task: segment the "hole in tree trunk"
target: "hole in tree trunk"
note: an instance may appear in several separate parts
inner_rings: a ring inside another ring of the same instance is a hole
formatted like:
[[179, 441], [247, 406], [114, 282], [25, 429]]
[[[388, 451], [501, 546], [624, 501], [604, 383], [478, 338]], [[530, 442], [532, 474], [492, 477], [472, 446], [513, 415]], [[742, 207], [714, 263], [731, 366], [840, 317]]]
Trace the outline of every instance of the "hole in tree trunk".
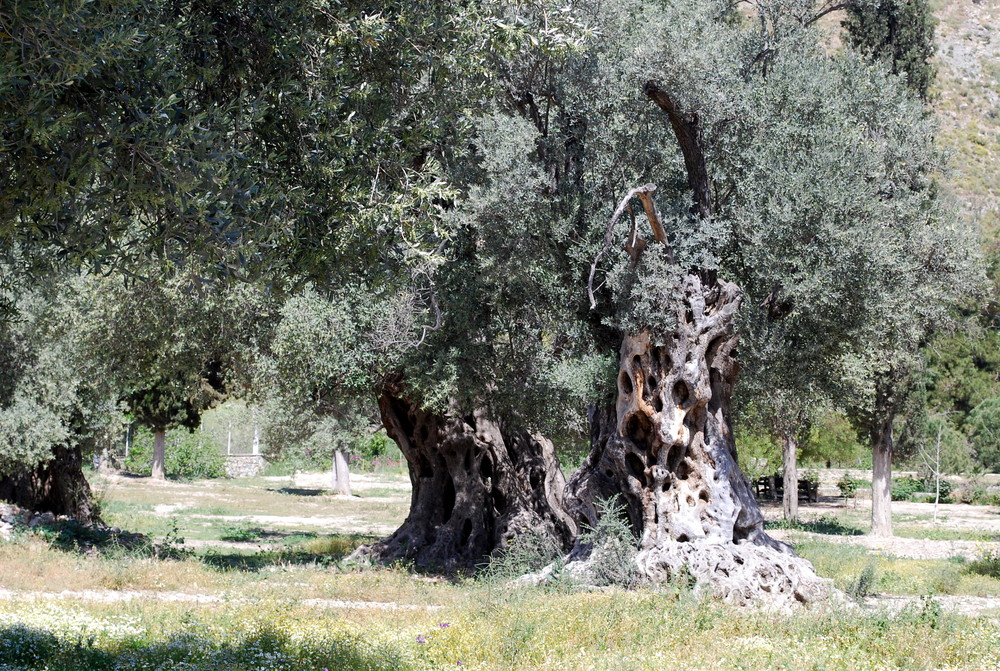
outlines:
[[657, 388], [658, 382], [657, 378], [651, 375], [648, 379], [648, 386], [650, 390], [654, 390]]
[[460, 543], [463, 547], [467, 544], [472, 531], [472, 524], [471, 519], [466, 519], [463, 524], [461, 529], [460, 536]]
[[484, 454], [481, 461], [481, 465], [480, 469], [482, 481], [486, 484], [493, 476], [493, 464], [488, 454]]
[[501, 515], [506, 511], [507, 505], [506, 498], [500, 490], [494, 488], [491, 492], [491, 496], [493, 503], [493, 507], [497, 515]]
[[645, 468], [643, 462], [636, 454], [630, 452], [626, 454], [626, 461], [633, 475], [637, 480], [644, 481], [645, 475]]
[[426, 444], [428, 441], [430, 434], [429, 428], [425, 422], [420, 428], [420, 442]]
[[630, 376], [627, 371], [622, 370], [620, 377], [620, 389], [624, 395], [631, 395], [634, 390], [633, 384]]
[[626, 434], [636, 445], [643, 446], [647, 446], [648, 439], [651, 427], [649, 420], [645, 414], [635, 413], [630, 416], [626, 424]]
[[635, 369], [640, 369], [642, 366], [641, 356], [637, 354], [632, 357], [632, 364]]
[[679, 542], [689, 542], [689, 537], [685, 534], [681, 534], [675, 539]]
[[690, 477], [691, 470], [687, 460], [682, 458], [677, 465], [673, 470], [679, 480], [686, 480]]
[[684, 380], [678, 380], [675, 384], [673, 390], [674, 403], [679, 406], [685, 403], [689, 398], [690, 394], [688, 386]]
[[448, 522], [452, 515], [456, 499], [456, 494], [453, 480], [447, 473], [442, 494], [442, 508], [443, 516], [442, 523]]
[[654, 408], [657, 413], [662, 412], [664, 406], [662, 398], [659, 394], [654, 394], [652, 399], [652, 403]]
[[701, 490], [699, 494], [699, 498], [701, 501], [708, 502], [710, 501], [710, 496], [708, 491], [706, 490]]
[[467, 472], [471, 472], [472, 466], [472, 454], [471, 450], [467, 450], [465, 454], [464, 459], [464, 470]]

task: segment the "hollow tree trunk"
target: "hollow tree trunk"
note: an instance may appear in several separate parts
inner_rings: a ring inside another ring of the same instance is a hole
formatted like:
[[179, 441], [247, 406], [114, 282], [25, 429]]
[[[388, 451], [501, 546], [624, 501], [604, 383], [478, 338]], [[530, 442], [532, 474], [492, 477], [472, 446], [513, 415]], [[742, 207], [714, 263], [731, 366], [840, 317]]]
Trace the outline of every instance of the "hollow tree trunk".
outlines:
[[52, 459], [30, 470], [25, 470], [15, 475], [0, 478], [0, 499], [31, 510], [71, 516], [85, 525], [100, 522], [93, 500], [91, 490], [82, 470], [81, 448], [54, 447]]
[[550, 440], [500, 426], [479, 410], [463, 417], [453, 410], [443, 413], [424, 409], [404, 396], [399, 385], [389, 385], [380, 398], [381, 418], [389, 436], [396, 441], [407, 461], [412, 488], [410, 513], [400, 528], [389, 537], [359, 552], [384, 562], [405, 558], [430, 569], [451, 570], [475, 566], [523, 531], [545, 534], [566, 550], [576, 533], [574, 524], [563, 508], [562, 496], [565, 483]]
[[738, 287], [704, 272], [686, 275], [675, 310], [676, 328], [655, 341], [648, 331], [625, 337], [621, 348], [616, 409], [595, 411], [592, 424], [592, 451], [583, 465], [571, 478], [567, 488], [567, 503], [578, 524], [596, 524], [596, 501], [620, 494], [640, 542], [636, 561], [642, 580], [658, 583], [682, 575], [692, 575], [700, 589], [708, 589], [729, 602], [744, 603], [759, 599], [791, 602], [818, 599], [828, 591], [809, 563], [795, 556], [790, 547], [771, 539], [763, 530], [763, 517], [748, 482], [738, 466], [730, 422], [730, 398], [739, 367], [734, 357], [733, 318], [743, 297]]
[[165, 437], [166, 431], [162, 428], [155, 428], [154, 441], [152, 467], [151, 475], [153, 479], [164, 480], [165, 476], [164, 464], [165, 460]]
[[350, 483], [350, 477], [347, 459], [343, 451], [339, 449], [334, 450], [333, 467], [333, 487], [336, 493], [351, 496], [352, 494]]
[[798, 486], [797, 453], [797, 445], [794, 433], [788, 430], [781, 438], [782, 442], [783, 474], [783, 511], [784, 519], [794, 522], [798, 520]]
[[893, 445], [892, 424], [892, 417], [887, 417], [881, 422], [873, 433], [872, 506], [871, 535], [884, 537], [893, 536], [891, 512], [891, 465]]

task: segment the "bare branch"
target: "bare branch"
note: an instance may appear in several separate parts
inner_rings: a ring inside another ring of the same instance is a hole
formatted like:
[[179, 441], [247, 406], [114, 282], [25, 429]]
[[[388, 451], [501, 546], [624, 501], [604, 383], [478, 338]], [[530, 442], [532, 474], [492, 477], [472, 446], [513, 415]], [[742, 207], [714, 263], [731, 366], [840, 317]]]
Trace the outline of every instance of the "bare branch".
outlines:
[[657, 188], [655, 184], [651, 183], [633, 188], [621, 201], [606, 227], [604, 244], [592, 263], [588, 280], [588, 294], [592, 310], [597, 306], [593, 288], [594, 279], [599, 261], [610, 249], [613, 242], [613, 232], [614, 226], [623, 213], [628, 210], [633, 219], [629, 239], [626, 243], [626, 249], [633, 260], [633, 264], [637, 263], [638, 259], [646, 245], [644, 240], [638, 237], [634, 214], [628, 202], [634, 197], [639, 197], [649, 221], [655, 239], [664, 245], [666, 255], [670, 262], [674, 263], [674, 256], [666, 236], [659, 213], [652, 198], [652, 194]]

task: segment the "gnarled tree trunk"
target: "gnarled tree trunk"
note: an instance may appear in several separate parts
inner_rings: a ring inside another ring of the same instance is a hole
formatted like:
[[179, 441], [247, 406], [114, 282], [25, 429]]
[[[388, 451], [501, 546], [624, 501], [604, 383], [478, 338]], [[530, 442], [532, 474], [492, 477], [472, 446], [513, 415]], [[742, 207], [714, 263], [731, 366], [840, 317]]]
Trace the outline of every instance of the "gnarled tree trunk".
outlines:
[[33, 511], [72, 516], [82, 523], [89, 524], [101, 522], [94, 506], [91, 489], [82, 471], [82, 456], [80, 448], [54, 447], [52, 459], [30, 470], [26, 470], [18, 474], [0, 478], [0, 499]]
[[410, 513], [400, 528], [388, 538], [358, 552], [384, 562], [406, 558], [425, 568], [451, 570], [476, 566], [518, 534], [529, 531], [548, 535], [564, 548], [569, 548], [576, 530], [561, 501], [565, 482], [550, 440], [521, 431], [508, 429], [491, 420], [480, 409], [465, 417], [454, 411], [439, 413], [424, 408], [404, 396], [400, 385], [387, 385], [380, 399], [381, 418], [389, 436], [397, 442], [407, 461], [412, 488]]
[[730, 423], [730, 398], [739, 367], [734, 357], [733, 319], [743, 294], [736, 285], [716, 279], [713, 274], [692, 272], [684, 278], [675, 312], [676, 328], [656, 341], [648, 331], [624, 338], [620, 354], [617, 405], [613, 415], [607, 410], [595, 412], [592, 425], [593, 451], [567, 485], [567, 505], [579, 524], [596, 524], [596, 501], [620, 494], [639, 540], [637, 563], [641, 578], [652, 583], [688, 574], [703, 588], [730, 602], [744, 603], [756, 600], [795, 602], [811, 601], [827, 594], [826, 583], [817, 577], [809, 563], [793, 555], [791, 548], [770, 538], [763, 530], [763, 517], [737, 461]]

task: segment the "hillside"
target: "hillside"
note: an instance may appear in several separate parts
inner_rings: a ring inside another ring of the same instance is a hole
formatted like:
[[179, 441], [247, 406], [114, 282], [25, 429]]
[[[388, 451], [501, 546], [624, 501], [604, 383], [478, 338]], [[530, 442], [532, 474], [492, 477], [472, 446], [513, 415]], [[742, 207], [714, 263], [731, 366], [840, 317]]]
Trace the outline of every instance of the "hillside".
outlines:
[[934, 104], [940, 118], [942, 143], [951, 153], [952, 173], [949, 180], [963, 201], [964, 208], [991, 236], [995, 250], [1000, 229], [1000, 1], [996, 0], [937, 2], [935, 13], [939, 21], [937, 29], [938, 48], [937, 59], [939, 70]]

